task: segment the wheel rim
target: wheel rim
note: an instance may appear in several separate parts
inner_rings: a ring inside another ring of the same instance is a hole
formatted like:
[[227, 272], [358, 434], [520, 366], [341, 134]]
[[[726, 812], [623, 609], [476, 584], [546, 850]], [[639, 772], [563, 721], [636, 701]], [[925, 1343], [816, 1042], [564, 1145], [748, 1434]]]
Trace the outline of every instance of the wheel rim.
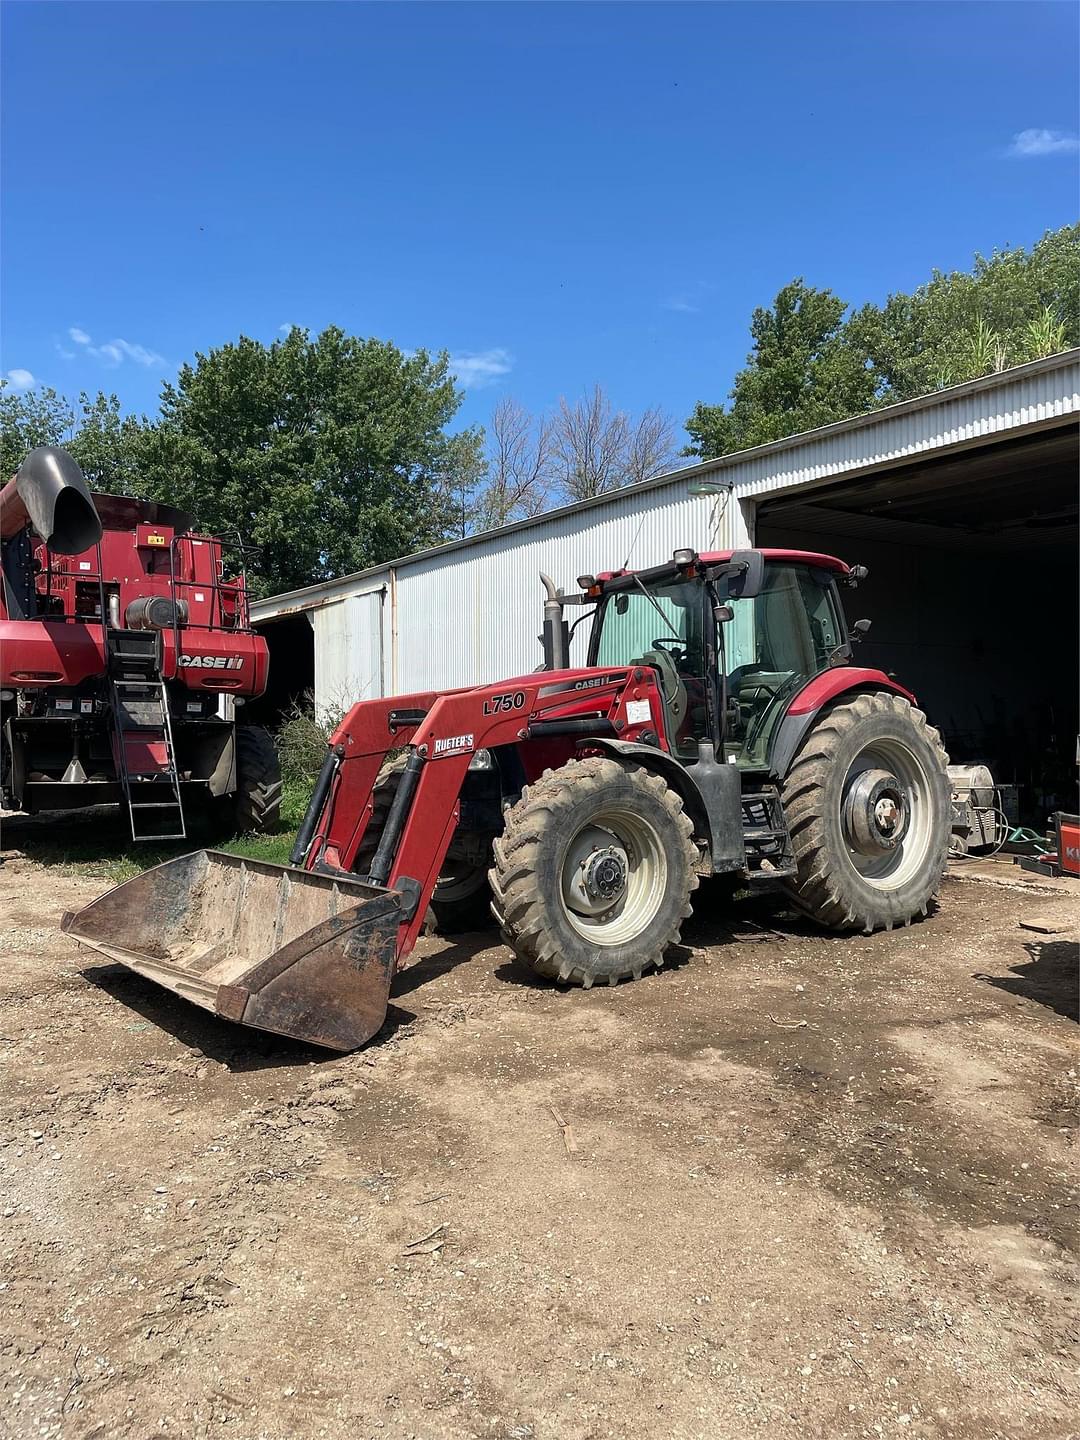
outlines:
[[659, 834], [646, 818], [625, 810], [605, 810], [580, 828], [568, 844], [562, 865], [561, 892], [565, 914], [578, 933], [601, 947], [627, 943], [645, 930], [658, 913], [665, 895], [668, 870], [667, 857]]
[[463, 858], [452, 857], [448, 855], [438, 877], [433, 896], [436, 902], [448, 903], [466, 899], [479, 891], [487, 882], [487, 866], [478, 865]]
[[891, 891], [903, 886], [921, 870], [933, 837], [933, 789], [923, 761], [901, 741], [889, 739], [876, 741], [862, 750], [847, 771], [841, 796], [841, 827], [849, 861], [860, 876], [877, 889]]

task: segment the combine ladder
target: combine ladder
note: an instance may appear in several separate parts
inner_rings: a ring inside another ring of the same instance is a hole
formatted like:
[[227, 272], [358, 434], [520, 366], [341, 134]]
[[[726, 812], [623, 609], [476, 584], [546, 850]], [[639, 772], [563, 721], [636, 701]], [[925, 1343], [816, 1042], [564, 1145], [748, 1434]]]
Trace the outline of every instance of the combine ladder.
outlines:
[[186, 833], [170, 719], [168, 694], [160, 672], [159, 632], [112, 629], [107, 632], [108, 674], [117, 772], [124, 789], [133, 841], [185, 839]]

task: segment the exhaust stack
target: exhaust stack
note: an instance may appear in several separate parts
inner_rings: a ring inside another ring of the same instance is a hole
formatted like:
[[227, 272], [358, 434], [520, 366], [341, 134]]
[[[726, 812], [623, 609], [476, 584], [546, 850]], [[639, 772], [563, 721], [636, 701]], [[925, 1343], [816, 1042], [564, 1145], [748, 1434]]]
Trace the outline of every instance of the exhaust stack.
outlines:
[[540, 578], [546, 592], [542, 640], [544, 659], [543, 669], [550, 671], [569, 669], [569, 629], [564, 617], [562, 596], [553, 580], [542, 572]]

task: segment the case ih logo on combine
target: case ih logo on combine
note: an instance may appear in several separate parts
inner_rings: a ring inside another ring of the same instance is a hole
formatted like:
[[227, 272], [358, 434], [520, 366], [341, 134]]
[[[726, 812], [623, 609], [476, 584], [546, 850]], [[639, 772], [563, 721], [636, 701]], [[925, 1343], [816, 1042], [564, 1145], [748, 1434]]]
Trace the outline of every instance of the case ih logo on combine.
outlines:
[[181, 654], [177, 664], [182, 668], [193, 668], [227, 670], [237, 670], [242, 668], [244, 662], [242, 657], [238, 656], [189, 655]]

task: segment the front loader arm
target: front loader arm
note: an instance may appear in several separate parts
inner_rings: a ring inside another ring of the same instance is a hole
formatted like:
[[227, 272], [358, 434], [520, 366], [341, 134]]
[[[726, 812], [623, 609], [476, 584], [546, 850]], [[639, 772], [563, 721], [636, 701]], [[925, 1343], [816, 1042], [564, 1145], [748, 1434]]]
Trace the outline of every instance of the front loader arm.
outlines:
[[449, 692], [428, 692], [355, 704], [330, 739], [329, 782], [315, 796], [304, 827], [311, 830], [305, 854], [293, 858], [310, 870], [351, 872], [372, 812], [372, 794], [377, 777], [389, 754], [409, 748], [411, 776], [385, 882], [386, 886], [410, 898], [399, 936], [399, 962], [414, 946], [460, 815], [459, 798], [468, 768], [477, 750], [518, 746], [527, 776], [540, 771], [528, 761], [541, 755], [544, 764], [561, 763], [592, 735], [636, 739], [644, 734], [663, 735], [663, 700], [653, 670], [642, 667], [615, 670], [540, 672], [492, 685]]

